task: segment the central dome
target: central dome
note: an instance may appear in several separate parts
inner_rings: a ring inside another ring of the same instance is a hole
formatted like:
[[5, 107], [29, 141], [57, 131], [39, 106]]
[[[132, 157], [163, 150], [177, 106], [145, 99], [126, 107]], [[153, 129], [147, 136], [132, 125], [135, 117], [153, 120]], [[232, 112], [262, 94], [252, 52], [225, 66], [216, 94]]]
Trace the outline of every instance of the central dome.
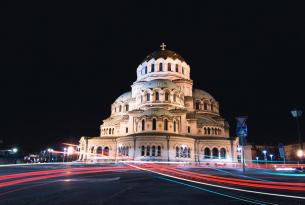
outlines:
[[182, 62], [186, 62], [185, 61], [181, 55], [180, 55], [175, 52], [171, 50], [165, 49], [160, 49], [162, 50], [155, 51], [148, 55], [143, 61], [144, 62], [146, 61], [147, 62], [152, 59], [155, 59], [156, 60], [160, 58], [166, 59], [168, 58], [172, 58], [173, 60], [178, 59]]

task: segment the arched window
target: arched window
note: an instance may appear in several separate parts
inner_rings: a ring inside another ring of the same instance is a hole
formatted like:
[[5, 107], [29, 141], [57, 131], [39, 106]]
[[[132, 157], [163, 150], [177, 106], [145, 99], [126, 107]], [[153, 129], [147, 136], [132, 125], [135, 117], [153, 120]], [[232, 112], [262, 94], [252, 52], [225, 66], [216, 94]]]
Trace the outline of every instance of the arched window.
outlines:
[[152, 149], [152, 156], [155, 156], [156, 154], [156, 148], [153, 144]]
[[159, 92], [157, 90], [155, 93], [155, 100], [158, 101], [159, 101]]
[[211, 128], [212, 133], [211, 131], [212, 136], [214, 133], [215, 135], [214, 128]]
[[145, 129], [145, 120], [143, 118], [142, 123], [142, 131], [146, 130]]
[[204, 128], [204, 134], [207, 134], [207, 130], [208, 129]]
[[176, 132], [176, 121], [174, 121], [174, 132]]
[[155, 64], [151, 64], [151, 72], [154, 72], [155, 70]]
[[148, 92], [146, 95], [146, 101], [150, 101], [150, 94]]
[[195, 106], [197, 111], [198, 110], [200, 109], [200, 102], [198, 101], [197, 100]]
[[213, 148], [212, 151], [212, 156], [214, 159], [218, 159], [219, 157], [219, 152], [217, 148]]
[[109, 128], [109, 134], [111, 134], [111, 128]]
[[191, 131], [191, 129], [189, 125], [188, 127], [188, 133], [192, 132]]
[[104, 147], [103, 152], [104, 157], [105, 156], [109, 156], [109, 147]]
[[147, 146], [146, 149], [146, 156], [150, 156], [150, 146]]
[[164, 130], [168, 130], [168, 120], [166, 118], [164, 121]]
[[209, 148], [207, 146], [204, 150], [204, 159], [210, 159], [211, 157], [211, 152]]
[[225, 148], [221, 148], [220, 151], [220, 157], [221, 159], [225, 159], [226, 157], [226, 152]]
[[126, 127], [125, 130], [126, 133], [128, 133], [128, 127]]
[[187, 157], [190, 158], [191, 156], [191, 151], [189, 147], [187, 150]]
[[161, 156], [161, 146], [158, 146], [157, 149], [157, 156]]
[[210, 128], [206, 129], [208, 130], [208, 134], [210, 134], [211, 129]]
[[114, 134], [114, 128], [112, 128], [112, 134]]
[[96, 151], [96, 153], [101, 155], [103, 152], [103, 151], [102, 147], [98, 147]]
[[126, 147], [125, 151], [125, 155], [128, 156], [129, 154], [129, 147]]
[[183, 155], [183, 147], [180, 147], [180, 156], [182, 159]]
[[161, 63], [159, 63], [159, 71], [163, 71], [163, 64]]
[[147, 74], [147, 66], [145, 66], [145, 74]]
[[182, 74], [184, 74], [184, 67], [182, 67]]
[[152, 130], [156, 130], [156, 120], [155, 117], [152, 121]]
[[207, 110], [208, 108], [208, 106], [206, 102], [204, 102], [204, 110]]
[[125, 111], [129, 111], [129, 105], [127, 103], [125, 106]]
[[184, 147], [183, 152], [183, 157], [186, 158], [187, 156], [187, 149], [188, 148]]
[[143, 145], [141, 148], [141, 156], [144, 156], [145, 154], [145, 147]]
[[168, 63], [168, 71], [171, 71], [171, 63]]
[[176, 150], [176, 157], [179, 157], [179, 147], [177, 145]]
[[222, 134], [222, 130], [220, 129], [219, 131], [219, 135], [221, 135]]
[[169, 92], [165, 92], [165, 101], [169, 101]]
[[119, 107], [119, 112], [121, 112], [122, 108], [121, 104]]
[[179, 72], [178, 65], [177, 63], [175, 68], [176, 70], [176, 72]]
[[173, 101], [176, 102], [176, 94], [174, 94], [173, 97]]

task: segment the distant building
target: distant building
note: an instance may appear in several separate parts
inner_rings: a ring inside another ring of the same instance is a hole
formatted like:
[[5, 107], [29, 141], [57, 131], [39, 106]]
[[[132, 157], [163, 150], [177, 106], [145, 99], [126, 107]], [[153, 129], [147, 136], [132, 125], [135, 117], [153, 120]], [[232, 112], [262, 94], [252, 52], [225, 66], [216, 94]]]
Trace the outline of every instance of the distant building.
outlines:
[[[300, 159], [297, 155], [297, 152], [300, 148], [300, 144], [288, 144], [290, 145], [286, 145], [284, 146], [285, 150], [286, 160], [289, 161], [296, 161]], [[303, 143], [303, 147], [305, 147], [305, 143]]]
[[[214, 97], [207, 92], [203, 90], [193, 88], [193, 82], [190, 77], [191, 68], [181, 56], [175, 52], [166, 49], [163, 43], [162, 49], [149, 54], [137, 68], [137, 79], [131, 86], [131, 90], [119, 96], [111, 106], [111, 116], [104, 120], [100, 128], [100, 136], [94, 137], [82, 137], [80, 140], [80, 151], [79, 160], [101, 160], [105, 159], [118, 160], [149, 160], [172, 161], [203, 161], [207, 160], [224, 161], [231, 161], [236, 159], [238, 139], [229, 137], [229, 123], [219, 114], [219, 104]], [[116, 83], [114, 78], [113, 84], [108, 86], [115, 86]], [[202, 76], [202, 81], [206, 77]]]

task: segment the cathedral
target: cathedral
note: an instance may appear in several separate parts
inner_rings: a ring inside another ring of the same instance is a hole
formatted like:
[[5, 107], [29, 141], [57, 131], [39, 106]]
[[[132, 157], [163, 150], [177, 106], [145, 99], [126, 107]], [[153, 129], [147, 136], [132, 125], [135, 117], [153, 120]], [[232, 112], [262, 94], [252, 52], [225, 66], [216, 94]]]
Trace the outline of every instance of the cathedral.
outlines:
[[106, 160], [113, 161], [127, 160], [146, 161], [200, 162], [208, 161], [227, 162], [236, 161], [237, 153], [238, 140], [229, 136], [229, 123], [219, 114], [219, 103], [214, 97], [204, 90], [193, 88], [193, 82], [190, 77], [191, 69], [183, 57], [173, 51], [166, 49], [166, 45], [162, 44], [160, 49], [148, 55], [136, 69], [137, 80], [131, 85], [131, 91], [125, 92], [116, 99], [111, 106], [111, 114], [108, 118], [104, 120], [100, 127], [100, 136], [92, 137], [83, 136], [80, 140], [80, 148], [79, 161], [102, 161]]

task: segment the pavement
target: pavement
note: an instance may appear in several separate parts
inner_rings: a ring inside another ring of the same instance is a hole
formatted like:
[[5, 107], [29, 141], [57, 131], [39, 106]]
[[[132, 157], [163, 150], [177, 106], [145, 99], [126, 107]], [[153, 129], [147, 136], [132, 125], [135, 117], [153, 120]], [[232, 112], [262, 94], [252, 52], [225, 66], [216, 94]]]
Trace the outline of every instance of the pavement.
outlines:
[[[0, 205], [46, 205], [50, 204], [54, 205], [69, 204], [78, 205], [122, 204], [126, 205], [131, 204], [136, 205], [151, 204], [155, 205], [166, 204], [181, 204], [185, 205], [204, 204], [209, 204], [213, 205], [222, 204], [283, 204], [296, 205], [305, 204], [305, 177], [289, 176], [282, 176], [274, 175], [272, 170], [261, 170], [249, 169], [245, 175], [238, 169], [228, 169], [209, 167], [174, 165], [169, 166], [163, 165], [115, 164], [75, 164], [42, 164], [15, 166], [0, 166]], [[273, 188], [266, 188], [273, 182], [286, 183], [288, 186], [280, 184]], [[223, 182], [213, 181], [215, 176], [217, 181], [219, 178], [227, 180]], [[255, 185], [260, 183], [264, 185], [261, 187]], [[187, 175], [190, 173], [196, 173], [193, 175]]]

